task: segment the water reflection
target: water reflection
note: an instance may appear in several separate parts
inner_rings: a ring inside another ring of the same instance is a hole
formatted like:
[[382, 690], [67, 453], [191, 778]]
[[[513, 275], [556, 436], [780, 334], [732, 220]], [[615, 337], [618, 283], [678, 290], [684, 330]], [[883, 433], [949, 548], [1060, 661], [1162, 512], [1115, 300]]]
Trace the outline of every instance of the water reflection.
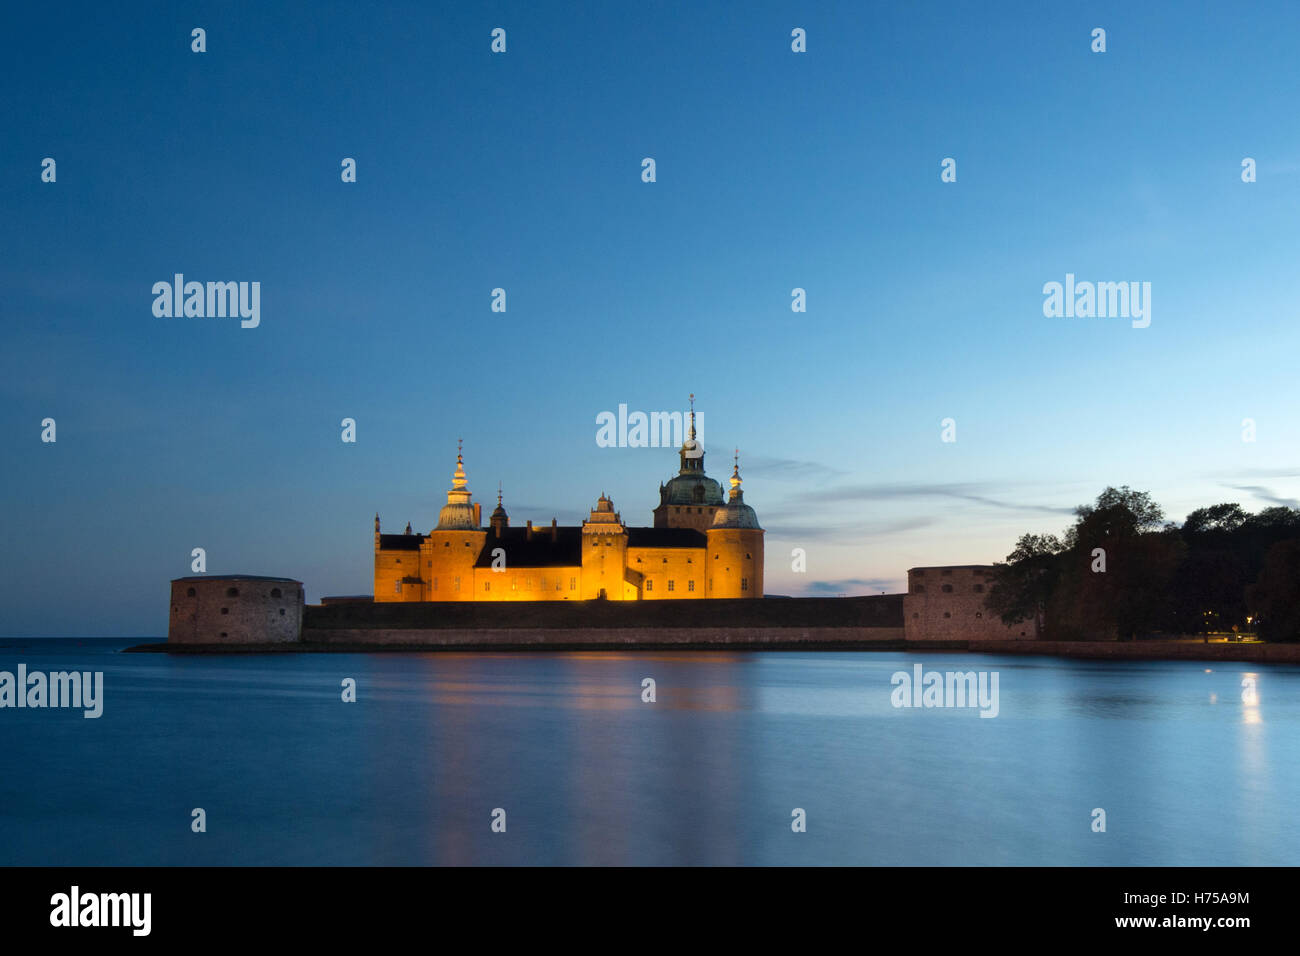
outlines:
[[[0, 722], [0, 748], [27, 775], [0, 780], [0, 863], [442, 864], [821, 864], [1280, 865], [1300, 861], [1300, 829], [1288, 796], [1300, 791], [1300, 667], [1275, 667], [926, 655], [925, 670], [998, 670], [1000, 715], [987, 721], [972, 710], [894, 709], [890, 675], [916, 661], [897, 653], [675, 653], [324, 655], [212, 658], [118, 655], [95, 658], [105, 673], [106, 715], [94, 722], [16, 711]], [[170, 808], [194, 806], [199, 792], [223, 837], [197, 845], [159, 824]], [[40, 648], [23, 647], [20, 656], [33, 670], [68, 666], [67, 647], [43, 666]], [[339, 702], [342, 678], [357, 679], [358, 703]], [[1109, 833], [1091, 832], [1091, 810], [1106, 808]], [[794, 807], [808, 811], [807, 833], [789, 828]], [[491, 832], [493, 809], [506, 811], [506, 833]], [[655, 679], [656, 702], [642, 702], [642, 680]]]

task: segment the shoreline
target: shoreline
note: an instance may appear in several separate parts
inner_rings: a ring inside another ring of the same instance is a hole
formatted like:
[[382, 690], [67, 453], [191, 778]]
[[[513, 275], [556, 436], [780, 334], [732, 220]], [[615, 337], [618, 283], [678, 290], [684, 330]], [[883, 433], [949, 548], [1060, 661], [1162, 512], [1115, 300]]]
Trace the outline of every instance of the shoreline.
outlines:
[[529, 639], [406, 641], [393, 638], [391, 631], [384, 642], [346, 640], [264, 643], [214, 644], [157, 642], [124, 648], [127, 653], [218, 654], [343, 653], [533, 653], [591, 651], [823, 651], [949, 653], [1031, 656], [1120, 661], [1210, 661], [1256, 663], [1300, 664], [1300, 644], [1245, 643], [1241, 644], [1162, 641], [969, 641], [957, 640], [909, 641], [893, 638], [864, 639], [849, 637], [838, 639], [766, 635], [761, 639], [743, 637], [702, 640], [647, 640], [640, 636], [626, 639], [548, 640], [532, 631]]

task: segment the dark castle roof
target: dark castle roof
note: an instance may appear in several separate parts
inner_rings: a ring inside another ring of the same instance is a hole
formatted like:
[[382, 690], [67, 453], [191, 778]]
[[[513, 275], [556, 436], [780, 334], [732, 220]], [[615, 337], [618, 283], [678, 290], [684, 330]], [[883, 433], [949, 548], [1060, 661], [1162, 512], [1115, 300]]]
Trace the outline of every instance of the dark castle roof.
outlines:
[[[555, 541], [550, 526], [536, 526], [529, 541], [527, 528], [508, 527], [500, 538], [489, 530], [485, 543], [476, 560], [475, 567], [492, 567], [494, 549], [501, 548], [506, 552], [506, 567], [532, 567], [579, 566], [582, 562], [582, 528], [578, 526], [555, 528]], [[676, 528], [628, 527], [627, 531], [629, 547], [692, 548], [704, 548], [707, 544], [706, 534], [693, 529]]]
[[474, 567], [491, 567], [494, 549], [500, 548], [505, 551], [506, 568], [527, 567], [581, 566], [581, 527], [558, 527], [553, 541], [551, 526], [541, 526], [533, 528], [532, 539], [528, 541], [528, 529], [524, 527], [509, 527], [504, 529], [501, 537], [489, 531]]
[[[475, 567], [492, 567], [494, 549], [503, 548], [506, 553], [506, 567], [581, 566], [582, 530], [580, 526], [556, 527], [554, 540], [551, 526], [535, 526], [530, 541], [527, 527], [507, 527], [500, 538], [488, 528], [485, 542], [475, 561]], [[627, 527], [629, 547], [656, 548], [706, 548], [708, 539], [703, 532], [688, 528]], [[420, 534], [380, 534], [380, 549], [390, 551], [418, 551], [427, 536]]]
[[401, 550], [414, 551], [418, 550], [425, 536], [421, 534], [380, 534], [380, 549], [385, 550]]
[[689, 528], [628, 527], [629, 547], [681, 547], [704, 548], [707, 544], [707, 538], [704, 532]]

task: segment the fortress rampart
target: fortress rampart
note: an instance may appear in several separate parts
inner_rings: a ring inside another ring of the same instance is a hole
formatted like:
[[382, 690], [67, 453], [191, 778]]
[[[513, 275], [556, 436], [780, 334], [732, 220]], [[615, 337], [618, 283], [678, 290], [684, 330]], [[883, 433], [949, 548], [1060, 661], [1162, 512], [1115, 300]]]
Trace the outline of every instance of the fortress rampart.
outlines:
[[304, 602], [303, 582], [287, 578], [240, 575], [199, 575], [172, 580], [168, 642], [175, 644], [259, 644], [298, 642], [301, 636]]

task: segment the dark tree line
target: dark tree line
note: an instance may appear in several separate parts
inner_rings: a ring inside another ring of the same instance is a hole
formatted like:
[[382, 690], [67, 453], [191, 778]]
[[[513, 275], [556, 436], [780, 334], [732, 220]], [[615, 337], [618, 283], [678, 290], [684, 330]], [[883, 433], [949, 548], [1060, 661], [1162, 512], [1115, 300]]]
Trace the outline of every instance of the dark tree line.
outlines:
[[986, 606], [1009, 625], [1035, 619], [1043, 637], [1060, 640], [1115, 638], [1130, 639], [1154, 633], [1191, 634], [1237, 629], [1252, 630], [1270, 641], [1300, 641], [1300, 510], [1276, 506], [1252, 515], [1233, 502], [1197, 509], [1180, 526], [1164, 520], [1163, 510], [1145, 493], [1125, 487], [1105, 489], [1093, 504], [1077, 507], [1075, 522], [1062, 536], [1025, 534], [1004, 562], [997, 564]]

